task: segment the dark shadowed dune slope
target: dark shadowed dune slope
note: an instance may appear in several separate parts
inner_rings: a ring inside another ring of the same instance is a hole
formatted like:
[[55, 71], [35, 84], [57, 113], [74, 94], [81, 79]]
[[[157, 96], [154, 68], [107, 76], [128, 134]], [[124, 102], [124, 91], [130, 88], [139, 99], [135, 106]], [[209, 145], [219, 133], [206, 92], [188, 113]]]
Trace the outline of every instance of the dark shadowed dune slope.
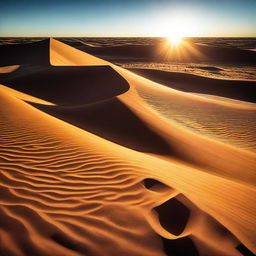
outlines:
[[30, 71], [24, 72], [24, 67], [10, 74], [0, 76], [0, 82], [12, 88], [46, 100], [61, 105], [84, 104], [106, 99], [112, 97], [116, 96], [125, 92], [129, 89], [129, 85], [123, 77], [121, 76], [109, 66], [50, 66], [43, 66], [39, 67], [30, 67]]
[[158, 135], [154, 132], [124, 104], [117, 98], [113, 98], [107, 100], [91, 104], [72, 107], [50, 106], [35, 104], [33, 105], [49, 114], [65, 121], [83, 129], [118, 144], [140, 151], [161, 154], [166, 154], [170, 153], [169, 145]]
[[50, 64], [49, 61], [49, 54], [50, 50], [49, 49], [50, 39], [46, 39], [46, 40], [30, 43], [24, 44], [19, 44], [1, 45], [0, 48], [0, 66], [17, 65], [29, 64], [40, 65], [44, 64], [45, 65]]

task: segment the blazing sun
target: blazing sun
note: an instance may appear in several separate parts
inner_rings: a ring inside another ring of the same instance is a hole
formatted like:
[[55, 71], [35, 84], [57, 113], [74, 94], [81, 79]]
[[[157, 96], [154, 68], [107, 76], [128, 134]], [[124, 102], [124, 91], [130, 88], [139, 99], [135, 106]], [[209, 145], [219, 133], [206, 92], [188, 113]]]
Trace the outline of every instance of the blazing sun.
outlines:
[[175, 46], [175, 48], [180, 47], [183, 42], [183, 38], [194, 36], [198, 33], [199, 27], [200, 29], [199, 22], [195, 19], [197, 18], [192, 16], [188, 14], [186, 14], [176, 13], [167, 18], [162, 20], [162, 24], [158, 28], [159, 34], [161, 34], [165, 36], [170, 46]]
[[175, 46], [179, 45], [182, 41], [182, 37], [178, 35], [172, 35], [167, 38], [169, 43], [171, 44], [169, 45], [174, 45]]

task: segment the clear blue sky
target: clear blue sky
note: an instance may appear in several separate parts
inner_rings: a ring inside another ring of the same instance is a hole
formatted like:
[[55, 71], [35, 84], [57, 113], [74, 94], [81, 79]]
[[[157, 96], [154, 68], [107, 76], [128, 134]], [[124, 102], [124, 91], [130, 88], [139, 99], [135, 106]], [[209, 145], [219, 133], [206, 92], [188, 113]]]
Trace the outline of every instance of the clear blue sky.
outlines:
[[183, 36], [256, 36], [256, 0], [126, 0], [68, 0], [2, 0], [0, 3], [0, 36], [165, 36], [172, 33], [174, 27], [178, 30], [183, 30]]

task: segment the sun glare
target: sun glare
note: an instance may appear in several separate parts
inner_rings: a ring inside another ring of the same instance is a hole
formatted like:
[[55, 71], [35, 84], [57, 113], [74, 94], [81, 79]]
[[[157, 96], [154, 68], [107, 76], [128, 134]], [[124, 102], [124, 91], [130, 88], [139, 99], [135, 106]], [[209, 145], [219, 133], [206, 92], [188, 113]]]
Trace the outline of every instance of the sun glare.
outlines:
[[182, 37], [177, 35], [172, 35], [174, 36], [170, 36], [169, 35], [168, 40], [171, 45], [177, 45], [181, 43], [182, 39]]
[[197, 35], [200, 28], [204, 27], [203, 26], [197, 19], [197, 17], [192, 15], [189, 13], [181, 12], [183, 13], [172, 13], [167, 17], [160, 18], [158, 22], [156, 22], [156, 27], [152, 29], [155, 30], [155, 34], [161, 37], [163, 37], [167, 38], [167, 42], [172, 46], [180, 46], [183, 42], [183, 38], [192, 37]]

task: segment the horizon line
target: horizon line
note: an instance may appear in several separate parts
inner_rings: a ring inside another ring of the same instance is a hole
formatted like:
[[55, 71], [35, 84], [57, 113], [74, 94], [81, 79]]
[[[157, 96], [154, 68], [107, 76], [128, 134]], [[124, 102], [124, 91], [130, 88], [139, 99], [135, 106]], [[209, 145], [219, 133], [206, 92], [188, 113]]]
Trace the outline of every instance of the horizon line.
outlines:
[[[168, 38], [165, 36], [120, 36], [122, 35], [118, 36], [1, 36], [0, 34], [0, 38]], [[256, 34], [255, 36], [191, 36], [185, 37], [187, 36], [181, 37], [185, 39], [186, 38], [256, 38]]]

